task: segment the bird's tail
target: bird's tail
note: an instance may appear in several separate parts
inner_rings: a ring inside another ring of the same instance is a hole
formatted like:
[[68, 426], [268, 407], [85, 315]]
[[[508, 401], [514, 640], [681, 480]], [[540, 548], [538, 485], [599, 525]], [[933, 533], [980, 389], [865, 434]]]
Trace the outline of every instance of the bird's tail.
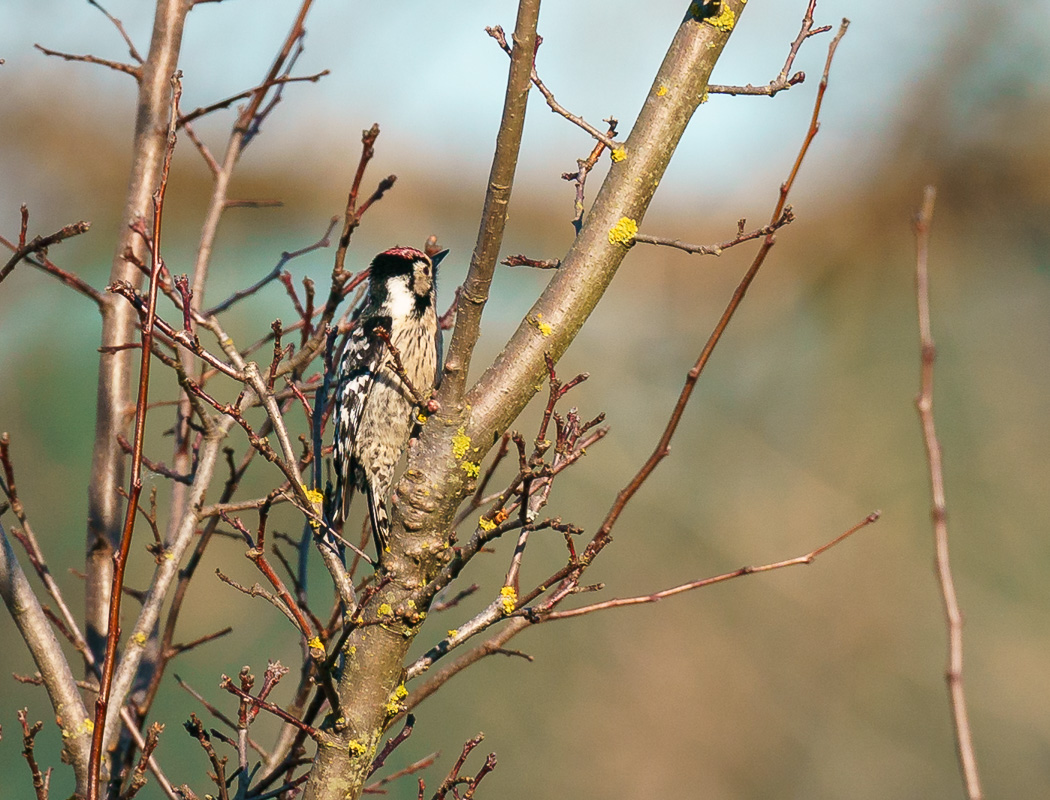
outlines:
[[377, 553], [377, 558], [381, 559], [384, 552], [389, 552], [389, 518], [385, 503], [369, 486], [367, 493], [368, 507]]

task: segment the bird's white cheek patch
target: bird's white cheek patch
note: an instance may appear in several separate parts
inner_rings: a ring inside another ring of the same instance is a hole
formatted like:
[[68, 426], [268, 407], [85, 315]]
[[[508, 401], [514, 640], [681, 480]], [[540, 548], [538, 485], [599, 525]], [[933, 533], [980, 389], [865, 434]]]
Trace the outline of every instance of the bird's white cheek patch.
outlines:
[[388, 299], [387, 304], [390, 316], [394, 319], [403, 319], [409, 316], [415, 307], [416, 299], [409, 286], [408, 276], [398, 276], [390, 280], [387, 287], [388, 293]]

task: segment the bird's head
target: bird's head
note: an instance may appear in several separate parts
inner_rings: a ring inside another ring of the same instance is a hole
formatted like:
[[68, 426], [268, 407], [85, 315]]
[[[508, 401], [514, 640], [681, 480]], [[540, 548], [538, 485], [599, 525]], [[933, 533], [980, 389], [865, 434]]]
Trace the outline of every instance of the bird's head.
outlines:
[[431, 257], [419, 250], [409, 247], [394, 247], [379, 254], [373, 259], [370, 269], [370, 284], [373, 298], [380, 303], [409, 302], [415, 306], [424, 308], [431, 303], [435, 292], [436, 268], [448, 251], [444, 250]]

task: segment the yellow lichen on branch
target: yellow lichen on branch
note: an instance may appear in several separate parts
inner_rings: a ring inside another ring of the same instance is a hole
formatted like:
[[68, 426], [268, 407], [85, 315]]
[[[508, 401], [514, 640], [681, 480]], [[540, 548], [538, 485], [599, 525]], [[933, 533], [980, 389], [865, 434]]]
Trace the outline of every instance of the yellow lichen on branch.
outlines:
[[633, 243], [638, 231], [638, 226], [636, 221], [627, 217], [622, 217], [609, 231], [608, 236], [610, 243], [622, 245], [629, 248]]
[[501, 602], [504, 615], [509, 615], [513, 613], [516, 608], [518, 599], [517, 593], [512, 586], [503, 586], [500, 592], [502, 598]]

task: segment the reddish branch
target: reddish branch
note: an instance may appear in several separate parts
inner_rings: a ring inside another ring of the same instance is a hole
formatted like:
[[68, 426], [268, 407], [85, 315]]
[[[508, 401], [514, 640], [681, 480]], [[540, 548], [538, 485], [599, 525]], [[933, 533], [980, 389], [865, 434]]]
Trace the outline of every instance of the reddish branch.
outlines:
[[941, 447], [935, 429], [933, 410], [933, 387], [936, 350], [932, 335], [930, 312], [928, 259], [929, 241], [936, 192], [932, 185], [925, 189], [921, 208], [914, 222], [916, 242], [916, 290], [921, 351], [920, 390], [916, 400], [927, 458], [932, 498], [932, 517], [936, 557], [936, 567], [948, 630], [948, 665], [946, 673], [954, 725], [957, 753], [967, 795], [972, 800], [980, 800], [983, 796], [977, 765], [963, 684], [963, 619], [951, 571]]
[[302, 722], [299, 718], [289, 714], [280, 707], [263, 699], [252, 696], [243, 690], [234, 685], [228, 676], [223, 675], [220, 683], [220, 687], [259, 709], [266, 711], [301, 730], [317, 742], [324, 742], [324, 733]]
[[388, 740], [380, 752], [373, 761], [368, 773], [369, 778], [384, 765], [386, 760], [392, 752], [406, 740], [412, 734], [415, 721], [414, 715], [408, 714], [402, 729], [397, 735]]
[[45, 774], [41, 772], [34, 754], [35, 738], [43, 726], [43, 721], [38, 721], [30, 726], [28, 722], [28, 709], [21, 709], [16, 713], [23, 730], [23, 747], [22, 754], [26, 761], [31, 773], [32, 781], [37, 800], [48, 800], [50, 779], [52, 769], [48, 768]]
[[535, 616], [533, 621], [547, 621], [577, 617], [605, 609], [652, 603], [679, 594], [748, 575], [771, 571], [787, 567], [811, 564], [819, 555], [840, 543], [861, 529], [879, 520], [880, 512], [876, 511], [854, 526], [807, 554], [789, 559], [758, 566], [744, 566], [732, 571], [716, 576], [689, 582], [647, 595], [624, 598], [617, 598], [564, 611], [557, 611]]
[[[574, 215], [572, 223], [578, 235], [583, 223], [586, 179], [590, 172], [597, 163], [606, 146], [602, 141], [598, 141], [587, 158], [577, 160], [578, 170], [573, 173], [565, 173], [561, 176], [563, 180], [573, 181], [576, 187], [576, 192], [574, 202]], [[604, 120], [608, 126], [607, 137], [612, 138], [616, 133], [618, 122], [613, 116]]]
[[121, 800], [131, 800], [147, 782], [145, 773], [153, 753], [159, 743], [159, 737], [164, 729], [164, 724], [154, 723], [149, 726], [144, 744], [141, 751], [140, 757], [136, 765], [127, 789], [121, 796]]
[[[366, 785], [363, 790], [363, 794], [387, 794], [383, 787], [402, 777], [414, 774], [430, 766], [435, 763], [438, 757], [439, 753], [431, 753], [431, 754], [414, 762], [374, 783]], [[423, 785], [422, 778], [419, 785]]]
[[[490, 753], [485, 763], [473, 778], [464, 778], [460, 776], [460, 772], [463, 767], [468, 756], [481, 742], [484, 738], [484, 734], [479, 734], [465, 743], [461, 754], [454, 765], [433, 796], [431, 800], [442, 800], [452, 791], [454, 796], [463, 800], [473, 797], [477, 786], [484, 777], [496, 767], [496, 757], [494, 753]], [[466, 785], [466, 791], [461, 795], [455, 790], [458, 785]]]
[[370, 128], [361, 132], [362, 151], [349, 193], [344, 214], [344, 225], [340, 238], [335, 260], [335, 273], [343, 273], [346, 254], [353, 231], [359, 226], [362, 216], [370, 205], [381, 197], [396, 181], [396, 176], [391, 175], [381, 182], [377, 190], [359, 210], [358, 205], [358, 198], [363, 177], [369, 163], [374, 156], [374, 146], [380, 132], [378, 124], [373, 124]]
[[[174, 678], [177, 684], [201, 704], [213, 716], [232, 730], [236, 730], [237, 724], [213, 704], [209, 702], [206, 698], [186, 682], [178, 675], [178, 674], [174, 674]], [[268, 757], [266, 751], [262, 748], [249, 737], [248, 742], [249, 746], [257, 752], [264, 758]]]
[[[46, 236], [37, 236], [29, 242], [25, 242], [25, 225], [28, 215], [26, 207], [22, 205], [23, 213], [23, 220], [19, 240], [19, 246], [13, 249], [14, 253], [0, 270], [0, 283], [5, 279], [20, 261], [34, 254], [40, 254], [46, 256], [47, 248], [68, 238], [85, 233], [90, 227], [90, 222], [82, 221], [65, 226], [58, 231]], [[12, 246], [6, 239], [2, 242], [9, 247]]]
[[230, 517], [224, 512], [220, 512], [220, 516], [242, 534], [249, 546], [245, 556], [251, 560], [272, 586], [298, 628], [301, 635], [308, 640], [314, 635], [313, 627], [267, 559], [265, 553], [265, 529], [268, 506], [264, 505], [260, 512], [260, 522], [255, 539], [239, 519]]
[[98, 800], [100, 791], [99, 782], [108, 708], [120, 633], [120, 610], [125, 570], [131, 543], [137, 504], [142, 488], [142, 465], [153, 337], [161, 259], [160, 252], [163, 208], [171, 160], [175, 144], [175, 125], [181, 93], [181, 72], [172, 76], [172, 94], [167, 147], [159, 185], [153, 196], [152, 262], [147, 305], [142, 325], [140, 371], [133, 444], [131, 489], [119, 549], [114, 557], [114, 575], [110, 596], [107, 637], [95, 713], [88, 783], [88, 800]]
[[[588, 564], [608, 542], [611, 530], [626, 505], [669, 452], [669, 443], [677, 428], [697, 382], [722, 336], [776, 240], [774, 232], [765, 236], [761, 247], [747, 272], [737, 287], [730, 301], [690, 372], [666, 427], [653, 453], [636, 475], [618, 495], [606, 518], [581, 559], [584, 565]], [[806, 154], [819, 128], [819, 117], [831, 65], [837, 46], [848, 27], [848, 20], [843, 20], [838, 32], [830, 44], [822, 78], [815, 101], [810, 124], [788, 178], [780, 187], [779, 197], [771, 217], [771, 224], [779, 220], [785, 211], [787, 199]]]

